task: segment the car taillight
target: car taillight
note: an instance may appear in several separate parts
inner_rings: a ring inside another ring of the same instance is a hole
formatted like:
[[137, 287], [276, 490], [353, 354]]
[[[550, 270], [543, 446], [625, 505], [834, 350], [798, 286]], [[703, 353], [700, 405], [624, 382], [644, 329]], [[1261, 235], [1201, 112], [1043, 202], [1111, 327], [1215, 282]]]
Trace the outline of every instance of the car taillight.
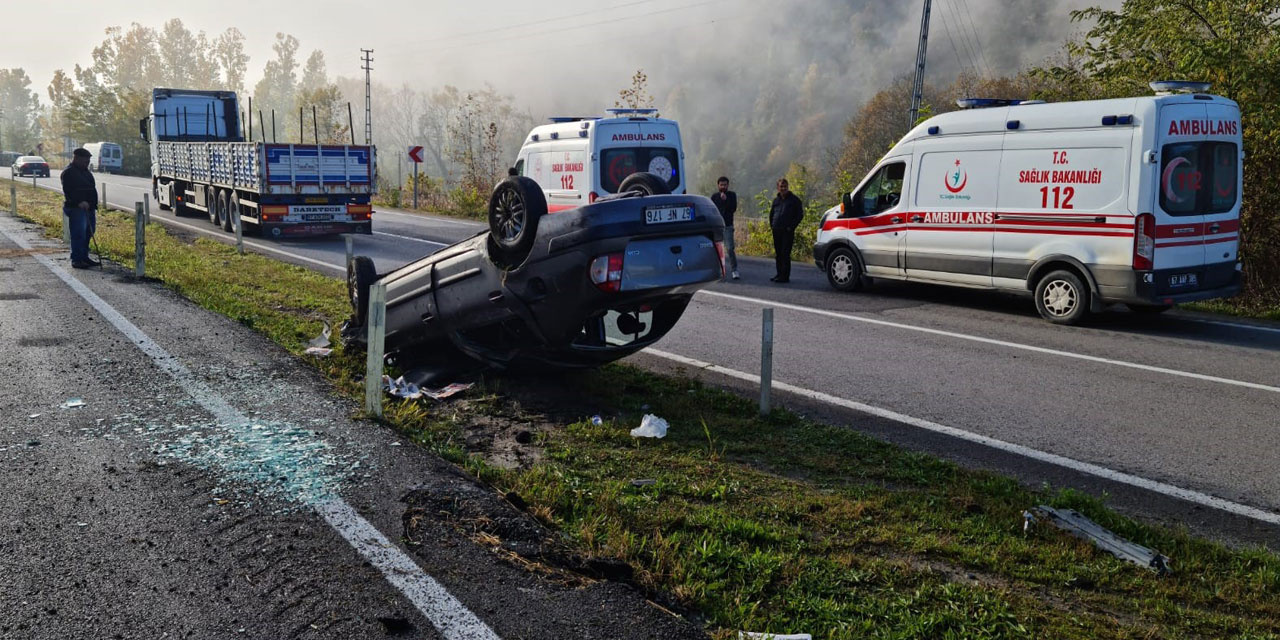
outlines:
[[589, 200], [589, 204], [594, 202], [599, 198], [598, 194], [593, 191], [592, 190], [589, 194], [588, 198]]
[[719, 263], [721, 268], [721, 277], [726, 273], [726, 256], [725, 245], [723, 241], [716, 241], [715, 244], [719, 259]]
[[1150, 212], [1138, 215], [1135, 222], [1135, 234], [1132, 267], [1136, 270], [1149, 270], [1153, 269], [1155, 242], [1155, 218]]
[[371, 205], [364, 205], [350, 204], [347, 208], [350, 215], [353, 221], [367, 221], [371, 219], [372, 207]]
[[608, 292], [616, 292], [620, 290], [623, 268], [623, 260], [624, 254], [619, 252], [596, 257], [590, 265], [589, 271], [591, 280], [600, 290]]

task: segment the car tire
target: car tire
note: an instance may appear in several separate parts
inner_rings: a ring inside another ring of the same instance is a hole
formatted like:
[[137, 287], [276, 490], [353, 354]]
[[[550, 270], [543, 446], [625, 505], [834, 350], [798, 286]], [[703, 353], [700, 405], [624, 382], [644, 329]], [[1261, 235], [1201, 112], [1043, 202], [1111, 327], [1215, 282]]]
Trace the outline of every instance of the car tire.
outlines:
[[826, 257], [826, 271], [829, 283], [837, 290], [845, 292], [857, 291], [863, 288], [863, 275], [860, 263], [851, 249], [841, 247], [834, 250]]
[[623, 180], [618, 189], [618, 193], [624, 193], [630, 191], [639, 191], [643, 196], [660, 195], [670, 194], [670, 189], [666, 182], [656, 175], [648, 172], [638, 172], [632, 174]]
[[347, 266], [347, 280], [348, 298], [352, 306], [355, 325], [364, 326], [367, 319], [369, 289], [378, 277], [372, 259], [366, 256], [354, 256]]
[[1037, 310], [1043, 318], [1054, 324], [1067, 325], [1076, 325], [1083, 321], [1089, 312], [1090, 304], [1090, 291], [1077, 274], [1066, 270], [1055, 270], [1042, 277], [1037, 284], [1035, 291], [1035, 302]]
[[229, 192], [223, 192], [221, 200], [223, 204], [223, 220], [222, 228], [229, 233], [235, 233], [235, 221], [239, 214], [239, 199]]
[[1146, 315], [1156, 315], [1168, 311], [1174, 306], [1170, 304], [1159, 304], [1155, 305], [1145, 304], [1126, 304], [1130, 311], [1134, 313]]
[[496, 251], [498, 260], [511, 267], [519, 266], [526, 259], [533, 246], [540, 218], [547, 213], [546, 199], [538, 182], [523, 176], [511, 176], [498, 183], [490, 199], [488, 214], [491, 250]]
[[221, 194], [215, 190], [206, 190], [206, 203], [209, 217], [211, 224], [217, 227], [221, 226], [219, 206], [221, 201]]

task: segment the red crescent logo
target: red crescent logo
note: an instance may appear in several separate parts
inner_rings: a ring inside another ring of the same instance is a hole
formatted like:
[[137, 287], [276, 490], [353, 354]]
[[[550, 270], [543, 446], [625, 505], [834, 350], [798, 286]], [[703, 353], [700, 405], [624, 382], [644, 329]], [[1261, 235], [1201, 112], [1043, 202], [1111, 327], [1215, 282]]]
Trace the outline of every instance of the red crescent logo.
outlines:
[[967, 170], [964, 174], [964, 179], [958, 187], [952, 188], [947, 180], [947, 175], [944, 175], [944, 187], [951, 193], [957, 193], [963, 190], [967, 184]]

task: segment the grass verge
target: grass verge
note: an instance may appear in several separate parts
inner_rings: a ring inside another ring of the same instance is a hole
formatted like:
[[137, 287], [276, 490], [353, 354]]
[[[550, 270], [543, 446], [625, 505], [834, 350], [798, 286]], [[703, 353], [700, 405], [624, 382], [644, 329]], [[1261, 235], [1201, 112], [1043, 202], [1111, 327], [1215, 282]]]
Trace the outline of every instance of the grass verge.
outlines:
[[[1078, 638], [1280, 638], [1280, 559], [1265, 550], [1234, 550], [1172, 530], [1140, 524], [1108, 510], [1099, 500], [1068, 490], [1031, 490], [1008, 478], [960, 467], [779, 410], [762, 419], [748, 400], [686, 379], [658, 376], [629, 366], [613, 365], [594, 372], [549, 380], [497, 379], [464, 402], [432, 407], [414, 403], [391, 403], [387, 421], [501, 491], [520, 494], [533, 514], [553, 526], [584, 553], [621, 558], [635, 566], [638, 587], [663, 592], [703, 617], [718, 637], [729, 638], [733, 629], [812, 633], [817, 638], [911, 637], [998, 638], [1053, 637]], [[335, 324], [346, 314], [342, 282], [203, 240], [188, 245], [153, 226], [148, 236], [148, 273], [190, 299], [251, 326], [296, 354], [325, 320]], [[1174, 574], [1162, 577], [1123, 563], [1053, 529], [1022, 530], [1021, 510], [1041, 502], [1077, 509], [1129, 539], [1154, 547], [1174, 559]], [[527, 469], [501, 469], [464, 448], [465, 430], [496, 412], [555, 425], [537, 435], [546, 455]], [[521, 395], [555, 390], [587, 400], [607, 417], [603, 422], [552, 418], [521, 405]], [[132, 264], [132, 222], [120, 214], [104, 214], [99, 224], [99, 241], [107, 257]], [[21, 214], [57, 237], [61, 220], [57, 195], [20, 189]], [[343, 393], [358, 395], [359, 357], [337, 351], [334, 358], [315, 362]], [[627, 432], [647, 411], [662, 416], [673, 424], [666, 440], [632, 439]]]

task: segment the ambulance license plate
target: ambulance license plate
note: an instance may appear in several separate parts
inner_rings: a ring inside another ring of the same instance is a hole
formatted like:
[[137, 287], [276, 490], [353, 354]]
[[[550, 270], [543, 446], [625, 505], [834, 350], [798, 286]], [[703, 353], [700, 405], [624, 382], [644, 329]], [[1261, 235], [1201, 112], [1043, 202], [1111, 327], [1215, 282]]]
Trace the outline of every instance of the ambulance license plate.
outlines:
[[332, 214], [303, 214], [302, 216], [303, 220], [309, 222], [326, 221], [330, 221], [334, 218]]
[[645, 224], [660, 224], [693, 220], [693, 207], [690, 205], [682, 205], [678, 206], [645, 207]]
[[1169, 277], [1169, 284], [1170, 288], [1198, 287], [1198, 277], [1196, 273], [1174, 274]]

